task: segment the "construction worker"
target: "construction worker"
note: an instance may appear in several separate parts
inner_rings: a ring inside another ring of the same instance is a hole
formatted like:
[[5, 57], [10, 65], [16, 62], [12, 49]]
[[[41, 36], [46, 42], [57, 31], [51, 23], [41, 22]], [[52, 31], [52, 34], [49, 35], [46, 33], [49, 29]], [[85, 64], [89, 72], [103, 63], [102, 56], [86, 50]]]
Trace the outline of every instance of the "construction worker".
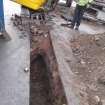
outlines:
[[74, 29], [75, 27], [75, 30], [78, 30], [81, 22], [81, 20], [86, 9], [93, 0], [76, 0], [76, 4], [77, 2], [76, 6], [73, 19], [71, 24], [70, 28]]
[[46, 6], [51, 10], [53, 10], [56, 6], [59, 0], [47, 0]]
[[67, 7], [71, 7], [72, 3], [73, 0], [66, 0], [66, 5]]

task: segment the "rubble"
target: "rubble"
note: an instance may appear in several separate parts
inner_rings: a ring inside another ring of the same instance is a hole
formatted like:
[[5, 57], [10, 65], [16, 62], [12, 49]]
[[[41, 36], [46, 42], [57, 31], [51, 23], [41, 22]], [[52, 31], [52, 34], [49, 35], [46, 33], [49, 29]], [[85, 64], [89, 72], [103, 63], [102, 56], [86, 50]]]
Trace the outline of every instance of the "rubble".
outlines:
[[[79, 35], [70, 41], [70, 45], [72, 49], [73, 55], [75, 59], [75, 61], [71, 63], [72, 62], [68, 62], [71, 68], [73, 73], [76, 74], [76, 78], [74, 86], [77, 86], [77, 90], [82, 88], [81, 82], [82, 83], [84, 83], [86, 90], [84, 91], [87, 96], [83, 97], [82, 98], [80, 101], [82, 103], [89, 103], [86, 105], [103, 105], [102, 100], [100, 99], [105, 99], [105, 92], [104, 94], [105, 88], [104, 89], [105, 81], [105, 70], [104, 72], [105, 64], [105, 50], [104, 52], [103, 48], [105, 45], [105, 33], [101, 34], [93, 35]], [[78, 53], [80, 54], [75, 54], [74, 50], [76, 49], [77, 47], [80, 52]], [[80, 94], [78, 95], [82, 96], [84, 95]], [[80, 90], [77, 92], [81, 92]]]
[[25, 68], [24, 71], [25, 72], [29, 72], [29, 68]]
[[87, 64], [86, 63], [82, 58], [81, 63], [83, 65]]
[[101, 84], [105, 85], [105, 76], [102, 76], [98, 78], [98, 82]]
[[100, 103], [101, 101], [100, 97], [99, 96], [95, 96], [94, 98], [96, 102], [96, 103]]
[[88, 98], [92, 98], [88, 100], [90, 100], [89, 105], [103, 105], [101, 100], [99, 96], [95, 95], [97, 96], [92, 96]]

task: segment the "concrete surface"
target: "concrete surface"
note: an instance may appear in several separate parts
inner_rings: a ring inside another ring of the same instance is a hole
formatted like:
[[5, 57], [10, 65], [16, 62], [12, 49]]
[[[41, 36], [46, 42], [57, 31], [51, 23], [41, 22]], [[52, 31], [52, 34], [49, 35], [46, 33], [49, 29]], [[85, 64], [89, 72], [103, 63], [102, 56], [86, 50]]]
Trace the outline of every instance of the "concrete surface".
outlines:
[[19, 13], [20, 9], [19, 5], [17, 5], [13, 3], [8, 0], [4, 0], [5, 8], [5, 15], [6, 29], [8, 33], [11, 37], [11, 40], [9, 41], [5, 41], [4, 39], [0, 39], [0, 105], [29, 105], [29, 72], [27, 73], [24, 72], [24, 68], [28, 67], [29, 69], [30, 57], [30, 48], [28, 34], [27, 36], [20, 39], [21, 34], [22, 35], [24, 35], [20, 32], [13, 26], [11, 21], [10, 20], [11, 14], [17, 12]]
[[51, 32], [52, 41], [54, 49], [58, 64], [60, 76], [61, 76], [61, 79], [64, 86], [65, 91], [68, 104], [69, 105], [79, 105], [79, 101], [74, 92], [72, 89], [72, 85], [71, 84], [73, 75], [74, 76], [69, 66], [66, 61], [66, 58], [70, 60], [72, 59], [71, 50], [67, 44], [68, 43], [69, 45], [68, 39], [70, 35], [69, 32], [70, 34], [70, 30], [67, 28], [62, 27], [61, 28], [60, 23], [62, 23], [63, 20], [59, 18], [59, 19], [54, 18], [56, 19], [52, 20], [56, 23], [53, 27], [53, 30]]
[[79, 32], [80, 31], [82, 33], [95, 34], [100, 34], [105, 32], [105, 26], [97, 23], [87, 22], [89, 21], [85, 22], [87, 21], [83, 21], [81, 25], [80, 26]]

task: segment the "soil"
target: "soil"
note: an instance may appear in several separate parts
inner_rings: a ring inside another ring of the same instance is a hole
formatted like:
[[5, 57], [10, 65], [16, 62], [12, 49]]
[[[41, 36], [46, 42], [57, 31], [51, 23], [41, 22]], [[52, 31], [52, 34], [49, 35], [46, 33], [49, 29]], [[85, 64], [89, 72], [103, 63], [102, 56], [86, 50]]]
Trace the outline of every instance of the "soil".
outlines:
[[51, 90], [48, 76], [47, 71], [46, 65], [42, 57], [40, 56], [39, 56], [32, 62], [31, 66], [30, 81], [30, 105], [54, 105], [52, 104], [51, 95]]
[[72, 49], [73, 55], [75, 59], [73, 62], [69, 62], [69, 64], [73, 73], [75, 74], [74, 80], [74, 84], [73, 85], [77, 95], [80, 99], [80, 105], [101, 105], [105, 104], [105, 33], [101, 34], [95, 35], [80, 35], [70, 40], [70, 45]]

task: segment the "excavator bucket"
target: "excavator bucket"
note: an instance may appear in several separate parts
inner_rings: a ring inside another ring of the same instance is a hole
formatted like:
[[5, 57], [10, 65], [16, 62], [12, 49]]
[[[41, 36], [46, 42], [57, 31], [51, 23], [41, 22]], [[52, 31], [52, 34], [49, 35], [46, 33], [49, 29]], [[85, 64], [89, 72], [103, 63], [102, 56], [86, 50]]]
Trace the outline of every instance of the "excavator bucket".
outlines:
[[29, 8], [34, 10], [38, 10], [41, 6], [43, 6], [46, 1], [47, 0], [10, 0], [12, 1], [22, 5]]

